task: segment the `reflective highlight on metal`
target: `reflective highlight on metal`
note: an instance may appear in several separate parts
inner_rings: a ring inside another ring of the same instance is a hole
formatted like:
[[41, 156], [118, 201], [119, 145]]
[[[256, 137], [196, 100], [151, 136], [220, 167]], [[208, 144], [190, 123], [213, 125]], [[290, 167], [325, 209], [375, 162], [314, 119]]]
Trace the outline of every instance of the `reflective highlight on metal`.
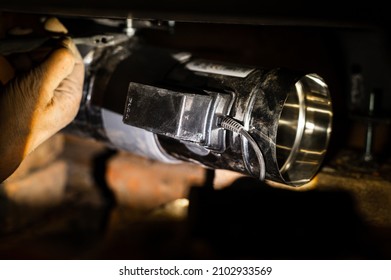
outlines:
[[276, 142], [276, 147], [277, 159], [280, 173], [284, 180], [289, 181], [294, 184], [306, 183], [313, 177], [321, 164], [326, 153], [331, 132], [332, 114], [332, 110], [328, 87], [320, 77], [314, 74], [309, 74], [300, 79], [289, 94], [284, 104], [279, 121]]

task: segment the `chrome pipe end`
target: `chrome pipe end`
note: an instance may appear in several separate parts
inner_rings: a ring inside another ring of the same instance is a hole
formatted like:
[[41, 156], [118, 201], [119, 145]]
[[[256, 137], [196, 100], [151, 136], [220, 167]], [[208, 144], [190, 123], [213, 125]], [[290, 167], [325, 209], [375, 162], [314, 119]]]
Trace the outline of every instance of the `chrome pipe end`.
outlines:
[[304, 184], [310, 181], [320, 168], [326, 153], [332, 129], [332, 104], [328, 87], [321, 77], [315, 74], [307, 74], [297, 81], [288, 94], [282, 109], [278, 124], [276, 142], [276, 155], [278, 167], [282, 178], [287, 184], [297, 186]]

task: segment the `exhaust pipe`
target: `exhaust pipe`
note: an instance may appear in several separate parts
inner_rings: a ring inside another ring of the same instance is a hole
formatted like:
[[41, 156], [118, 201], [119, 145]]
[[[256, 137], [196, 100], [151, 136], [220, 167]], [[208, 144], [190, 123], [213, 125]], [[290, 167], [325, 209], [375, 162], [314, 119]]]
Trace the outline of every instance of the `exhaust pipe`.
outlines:
[[116, 149], [121, 149], [154, 159], [169, 163], [184, 161], [194, 162], [210, 168], [233, 170], [259, 178], [298, 187], [310, 181], [319, 170], [326, 152], [331, 133], [332, 113], [331, 99], [327, 85], [319, 75], [282, 69], [266, 69], [205, 60], [195, 57], [190, 54], [143, 45], [132, 42], [103, 49], [97, 49], [86, 55], [86, 79], [82, 104], [78, 116], [66, 130], [79, 134], [90, 136], [104, 141]]

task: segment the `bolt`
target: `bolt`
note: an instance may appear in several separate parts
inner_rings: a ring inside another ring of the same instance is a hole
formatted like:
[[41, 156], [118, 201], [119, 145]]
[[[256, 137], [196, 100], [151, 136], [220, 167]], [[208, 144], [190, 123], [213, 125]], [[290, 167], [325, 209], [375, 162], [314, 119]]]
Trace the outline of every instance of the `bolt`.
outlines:
[[373, 121], [369, 118], [373, 117], [374, 113], [375, 103], [375, 93], [371, 91], [369, 99], [369, 108], [368, 113], [369, 117], [368, 121], [366, 134], [365, 145], [364, 161], [368, 162], [373, 160], [373, 139], [374, 135], [373, 130]]

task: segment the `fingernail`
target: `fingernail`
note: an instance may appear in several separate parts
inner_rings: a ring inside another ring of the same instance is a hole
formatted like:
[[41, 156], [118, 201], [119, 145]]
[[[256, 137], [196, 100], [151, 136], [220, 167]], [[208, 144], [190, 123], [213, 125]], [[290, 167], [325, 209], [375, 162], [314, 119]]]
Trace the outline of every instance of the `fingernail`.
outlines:
[[14, 27], [12, 28], [8, 31], [8, 33], [9, 35], [20, 36], [28, 35], [32, 33], [33, 31], [33, 29], [29, 28], [18, 27]]
[[44, 24], [44, 28], [45, 30], [50, 32], [67, 34], [68, 32], [68, 31], [64, 25], [56, 18], [55, 17], [51, 17], [47, 19]]

